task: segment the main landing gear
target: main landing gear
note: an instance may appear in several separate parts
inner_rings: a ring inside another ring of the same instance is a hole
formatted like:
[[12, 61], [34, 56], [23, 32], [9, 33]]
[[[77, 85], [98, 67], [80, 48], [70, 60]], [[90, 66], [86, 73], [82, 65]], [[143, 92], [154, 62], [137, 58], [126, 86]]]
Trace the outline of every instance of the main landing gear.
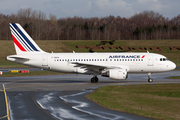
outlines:
[[148, 73], [148, 82], [152, 83], [153, 81], [153, 79], [151, 77], [151, 73]]
[[99, 77], [95, 76], [91, 78], [91, 83], [97, 83], [98, 82], [98, 78]]

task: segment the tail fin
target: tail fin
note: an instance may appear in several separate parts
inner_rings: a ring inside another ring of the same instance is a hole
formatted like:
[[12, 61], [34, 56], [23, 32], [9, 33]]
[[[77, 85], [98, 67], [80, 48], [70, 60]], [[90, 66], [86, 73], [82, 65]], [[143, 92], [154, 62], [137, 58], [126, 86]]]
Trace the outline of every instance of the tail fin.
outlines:
[[40, 49], [40, 48], [28, 34], [21, 26], [20, 24], [16, 23], [10, 23], [10, 28], [13, 40], [14, 41], [14, 45], [16, 50], [16, 54], [32, 53], [35, 53], [44, 52], [44, 51]]

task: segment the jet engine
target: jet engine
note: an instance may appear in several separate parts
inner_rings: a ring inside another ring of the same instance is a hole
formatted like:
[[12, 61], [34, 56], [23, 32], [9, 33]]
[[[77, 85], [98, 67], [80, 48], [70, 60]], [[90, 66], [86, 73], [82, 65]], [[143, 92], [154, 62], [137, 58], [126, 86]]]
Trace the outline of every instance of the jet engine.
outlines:
[[101, 72], [101, 76], [108, 77], [111, 79], [122, 80], [128, 79], [127, 78], [128, 75], [126, 70], [124, 69], [108, 69], [110, 70], [105, 70]]

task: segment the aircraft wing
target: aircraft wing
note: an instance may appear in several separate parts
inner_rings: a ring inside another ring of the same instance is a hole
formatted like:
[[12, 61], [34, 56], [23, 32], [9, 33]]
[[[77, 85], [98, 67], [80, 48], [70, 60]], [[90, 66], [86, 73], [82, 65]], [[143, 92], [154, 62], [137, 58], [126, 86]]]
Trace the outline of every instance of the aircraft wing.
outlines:
[[75, 67], [80, 67], [86, 69], [90, 71], [93, 71], [98, 72], [105, 69], [127, 69], [125, 70], [129, 71], [129, 67], [127, 66], [122, 65], [118, 66], [110, 65], [101, 65], [95, 64], [83, 63], [75, 62], [71, 62], [71, 64], [75, 64], [74, 68]]

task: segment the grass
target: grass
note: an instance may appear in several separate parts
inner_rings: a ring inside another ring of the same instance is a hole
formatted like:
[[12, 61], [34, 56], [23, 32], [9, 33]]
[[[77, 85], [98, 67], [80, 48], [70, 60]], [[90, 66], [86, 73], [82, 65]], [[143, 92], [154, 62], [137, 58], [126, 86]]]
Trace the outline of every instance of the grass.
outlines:
[[[178, 50], [174, 50], [172, 51], [168, 48], [171, 46], [173, 46], [180, 47], [180, 40], [116, 40], [113, 46], [133, 47], [135, 48], [144, 47], [159, 47], [163, 50], [162, 51], [148, 50], [148, 51], [152, 53], [156, 53], [161, 54], [165, 56], [170, 60], [174, 62], [177, 66], [180, 66], [180, 51]], [[89, 46], [93, 45], [94, 46], [100, 43], [100, 41], [96, 40], [86, 40], [82, 41], [79, 40], [75, 41], [62, 41], [60, 42], [66, 46], [70, 49], [70, 51], [83, 52], [89, 52], [89, 49], [79, 49], [75, 47], [76, 45], [81, 46], [85, 46], [85, 45]], [[120, 52], [120, 50], [118, 49], [108, 49], [104, 50], [96, 50], [96, 52]], [[148, 52], [145, 50], [143, 51], [131, 51], [134, 52]], [[108, 43], [106, 46], [110, 46]]]
[[167, 77], [167, 79], [180, 79], [180, 76], [170, 76], [172, 77]]
[[12, 77], [25, 76], [30, 76], [43, 75], [48, 75], [59, 74], [63, 74], [61, 73], [49, 71], [31, 71], [28, 73], [15, 73], [3, 72], [2, 76], [1, 74], [0, 77]]
[[[101, 105], [107, 108], [113, 109], [116, 110], [135, 114], [139, 115], [156, 119], [171, 120], [173, 120], [180, 119], [180, 114], [179, 116], [180, 110], [180, 103], [179, 105], [180, 97], [180, 84], [158, 84], [156, 85], [133, 85], [115, 86], [109, 86], [100, 88], [95, 91], [87, 96], [88, 98]], [[142, 106], [142, 111], [141, 109]]]
[[[172, 46], [179, 46], [180, 48], [180, 40], [116, 40], [113, 46], [136, 47], [134, 48], [145, 47], [158, 47], [162, 48], [162, 51], [159, 51], [149, 50], [149, 52], [158, 53], [164, 55], [169, 59], [174, 62], [175, 62], [177, 66], [180, 66], [180, 51], [176, 50], [173, 51], [169, 50], [169, 47]], [[39, 45], [41, 49], [47, 52], [55, 52], [53, 53], [62, 52], [72, 52], [73, 50], [76, 52], [89, 52], [89, 49], [79, 49], [75, 47], [76, 45], [81, 46], [87, 45], [88, 46], [94, 46], [100, 43], [102, 41], [98, 40], [55, 40], [36, 40], [35, 42]], [[6, 56], [16, 54], [15, 51], [14, 47], [13, 42], [12, 40], [1, 40], [0, 43], [0, 52], [1, 50], [0, 57], [0, 68], [7, 68], [26, 67], [26, 66], [10, 62], [6, 60], [5, 61]], [[108, 49], [104, 50], [98, 50], [95, 52], [118, 52], [121, 50], [113, 49]], [[110, 46], [108, 43], [106, 46]], [[145, 50], [141, 52], [146, 52]], [[131, 52], [135, 52], [137, 51], [133, 51]]]

